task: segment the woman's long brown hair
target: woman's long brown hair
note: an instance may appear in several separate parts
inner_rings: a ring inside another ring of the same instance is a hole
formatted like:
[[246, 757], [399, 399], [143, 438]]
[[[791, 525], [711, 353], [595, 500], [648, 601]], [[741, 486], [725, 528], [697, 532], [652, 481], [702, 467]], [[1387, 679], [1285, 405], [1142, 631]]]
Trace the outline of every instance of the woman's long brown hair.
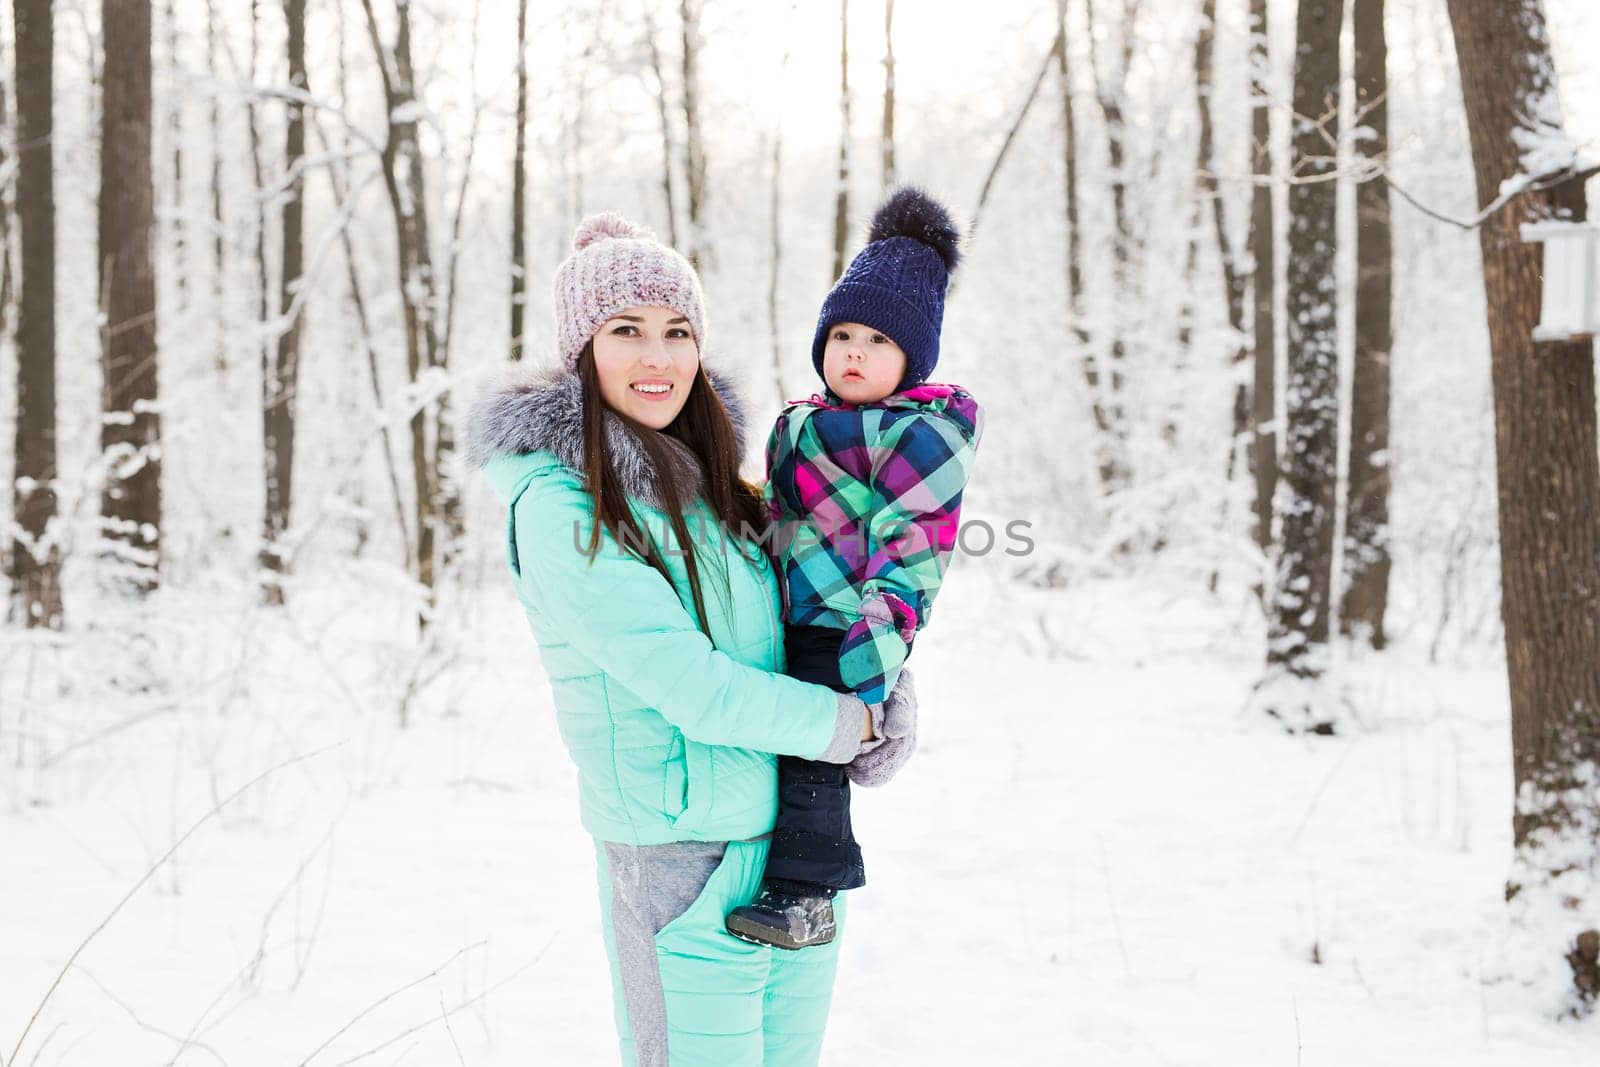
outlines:
[[[678, 471], [659, 435], [668, 435], [685, 444], [701, 466], [704, 499], [723, 527], [715, 541], [723, 545], [723, 530], [737, 539], [745, 529], [759, 530], [766, 518], [760, 490], [740, 477], [738, 440], [731, 417], [700, 364], [681, 412], [664, 430], [657, 431], [607, 406], [601, 394], [592, 341], [583, 347], [577, 364], [582, 390], [585, 483], [592, 497], [596, 521], [586, 550], [592, 559], [599, 551], [602, 528], [627, 551], [643, 543], [643, 560], [673, 583], [665, 562], [649, 531], [636, 529], [632, 507], [609, 455], [602, 416], [607, 410], [638, 438], [655, 475], [663, 510], [683, 555], [698, 627], [709, 636], [709, 621], [702, 595], [695, 539], [691, 538], [683, 512], [691, 488], [680, 483]], [[713, 533], [701, 530], [701, 540], [710, 543]]]

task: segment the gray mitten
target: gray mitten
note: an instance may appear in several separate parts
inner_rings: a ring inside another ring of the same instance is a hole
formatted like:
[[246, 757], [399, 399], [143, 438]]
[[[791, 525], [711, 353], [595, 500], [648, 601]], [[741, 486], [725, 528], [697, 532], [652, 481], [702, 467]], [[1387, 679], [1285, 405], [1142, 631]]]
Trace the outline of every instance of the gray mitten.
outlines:
[[864, 743], [860, 752], [846, 767], [849, 778], [858, 785], [870, 787], [882, 785], [889, 781], [914, 752], [917, 704], [913, 681], [909, 670], [902, 670], [886, 702], [881, 705], [869, 705], [874, 731], [878, 736], [877, 740]]

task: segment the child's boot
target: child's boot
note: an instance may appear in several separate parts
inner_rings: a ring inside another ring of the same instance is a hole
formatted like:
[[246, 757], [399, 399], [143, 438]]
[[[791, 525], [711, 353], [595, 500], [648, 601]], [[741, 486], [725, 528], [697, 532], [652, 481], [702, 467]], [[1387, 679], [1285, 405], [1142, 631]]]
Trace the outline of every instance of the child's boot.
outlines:
[[829, 943], [835, 938], [836, 926], [830, 896], [801, 895], [777, 889], [770, 883], [763, 883], [762, 892], [752, 904], [737, 908], [727, 917], [726, 928], [732, 934], [745, 940], [791, 950]]

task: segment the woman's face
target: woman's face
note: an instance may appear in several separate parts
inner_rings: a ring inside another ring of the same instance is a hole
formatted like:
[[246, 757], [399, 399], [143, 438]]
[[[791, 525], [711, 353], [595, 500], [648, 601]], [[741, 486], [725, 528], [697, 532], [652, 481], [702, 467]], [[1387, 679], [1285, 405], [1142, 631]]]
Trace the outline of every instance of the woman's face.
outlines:
[[686, 318], [672, 309], [651, 306], [628, 308], [604, 322], [593, 338], [593, 351], [601, 394], [608, 407], [656, 430], [664, 429], [678, 416], [685, 403], [699, 367], [699, 351]]

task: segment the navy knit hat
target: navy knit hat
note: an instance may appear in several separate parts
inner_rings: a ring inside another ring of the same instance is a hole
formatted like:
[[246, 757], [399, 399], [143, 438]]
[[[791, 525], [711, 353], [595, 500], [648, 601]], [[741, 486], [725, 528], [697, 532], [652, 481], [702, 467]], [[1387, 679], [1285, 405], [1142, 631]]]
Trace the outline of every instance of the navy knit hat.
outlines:
[[949, 275], [960, 260], [960, 233], [949, 212], [921, 189], [908, 186], [896, 190], [875, 212], [866, 245], [850, 264], [823, 303], [813, 343], [813, 363], [819, 377], [823, 372], [823, 354], [831, 327], [842, 322], [856, 322], [885, 334], [905, 351], [907, 367], [897, 391], [925, 382], [936, 366]]

